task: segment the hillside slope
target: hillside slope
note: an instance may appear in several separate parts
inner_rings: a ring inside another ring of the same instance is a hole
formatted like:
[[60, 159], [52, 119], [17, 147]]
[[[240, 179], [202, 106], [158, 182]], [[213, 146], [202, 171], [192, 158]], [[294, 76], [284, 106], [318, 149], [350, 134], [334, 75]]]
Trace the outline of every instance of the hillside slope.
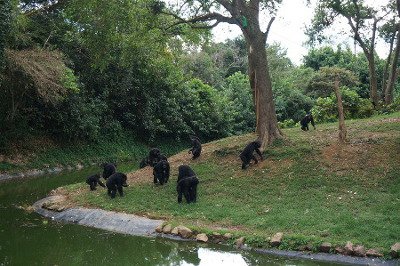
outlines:
[[[390, 250], [390, 246], [400, 241], [400, 112], [389, 116], [381, 116], [363, 120], [345, 121], [348, 128], [348, 144], [340, 145], [337, 140], [337, 123], [317, 125], [317, 129], [304, 132], [298, 128], [284, 129], [285, 139], [276, 143], [264, 151], [265, 160], [256, 165], [251, 165], [247, 170], [242, 170], [238, 155], [246, 143], [254, 139], [254, 135], [235, 136], [209, 143], [203, 145], [203, 153], [198, 160], [192, 161], [186, 150], [169, 158], [172, 170], [170, 182], [163, 186], [155, 186], [152, 182], [152, 169], [148, 167], [128, 174], [130, 187], [125, 189], [127, 195], [110, 200], [105, 191], [99, 189], [93, 193], [89, 191], [85, 184], [77, 184], [58, 190], [69, 198], [74, 205], [98, 207], [108, 210], [115, 210], [168, 220], [172, 224], [182, 223], [199, 231], [208, 231], [230, 232], [237, 236], [245, 235], [248, 243], [261, 247], [268, 246], [268, 238], [277, 232], [284, 232], [283, 249], [297, 249], [300, 245], [310, 244], [315, 247], [322, 242], [330, 242], [334, 245], [344, 245], [348, 240], [356, 244], [362, 244], [367, 248], [377, 248], [386, 253]], [[182, 164], [189, 164], [196, 172], [200, 180], [198, 191], [198, 203], [189, 205], [177, 203], [176, 187], [177, 167]]]

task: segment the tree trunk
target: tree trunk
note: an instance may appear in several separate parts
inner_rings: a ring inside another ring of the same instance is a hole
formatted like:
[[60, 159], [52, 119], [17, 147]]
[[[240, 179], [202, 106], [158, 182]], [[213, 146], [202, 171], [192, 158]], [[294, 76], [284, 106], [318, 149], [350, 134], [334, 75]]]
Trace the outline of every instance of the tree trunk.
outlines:
[[389, 74], [388, 75], [389, 71], [390, 62], [392, 58], [393, 47], [394, 43], [395, 35], [396, 35], [395, 33], [391, 36], [390, 40], [390, 44], [389, 53], [386, 60], [382, 78], [382, 100], [385, 100], [386, 97], [387, 81]]
[[378, 106], [379, 102], [379, 100], [377, 90], [378, 85], [377, 80], [377, 76], [376, 71], [374, 54], [373, 53], [369, 53], [367, 56], [367, 59], [369, 63], [368, 65], [369, 69], [370, 85], [370, 98], [375, 108]]
[[392, 63], [391, 67], [391, 71], [390, 71], [388, 83], [385, 90], [385, 104], [389, 104], [393, 102], [393, 94], [394, 86], [396, 81], [397, 73], [397, 65], [399, 57], [400, 51], [400, 24], [398, 24], [397, 29], [397, 41], [395, 49]]
[[269, 71], [266, 50], [265, 44], [266, 38], [262, 32], [259, 34], [255, 34], [251, 37], [245, 34], [248, 50], [249, 72], [249, 77], [252, 88], [254, 92], [256, 116], [256, 132], [259, 138], [262, 142], [262, 147], [264, 147], [268, 144], [271, 144], [274, 140], [282, 137], [282, 134], [278, 127], [277, 117], [275, 110], [275, 105], [273, 99], [272, 84]]
[[346, 139], [347, 132], [344, 119], [344, 114], [342, 101], [341, 94], [339, 88], [339, 79], [337, 76], [335, 79], [335, 83], [334, 87], [335, 93], [337, 100], [338, 111], [339, 121], [339, 140], [342, 144], [343, 143], [347, 140]]

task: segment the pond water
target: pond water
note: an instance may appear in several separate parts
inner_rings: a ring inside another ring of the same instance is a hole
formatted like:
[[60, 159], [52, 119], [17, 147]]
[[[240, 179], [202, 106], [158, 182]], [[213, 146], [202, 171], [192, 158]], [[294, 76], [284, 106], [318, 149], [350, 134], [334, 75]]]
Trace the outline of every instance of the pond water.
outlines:
[[171, 240], [160, 238], [151, 238], [118, 234], [74, 224], [66, 224], [53, 221], [34, 213], [30, 213], [21, 208], [28, 206], [47, 195], [52, 189], [65, 185], [78, 182], [84, 182], [87, 175], [99, 170], [95, 169], [85, 169], [80, 171], [25, 179], [11, 180], [0, 183], [0, 265], [155, 265], [238, 265], [321, 265], [326, 266], [339, 264], [316, 262], [308, 260], [298, 260], [289, 258], [267, 255], [246, 251], [239, 251], [227, 246], [204, 244], [200, 244], [193, 242]]

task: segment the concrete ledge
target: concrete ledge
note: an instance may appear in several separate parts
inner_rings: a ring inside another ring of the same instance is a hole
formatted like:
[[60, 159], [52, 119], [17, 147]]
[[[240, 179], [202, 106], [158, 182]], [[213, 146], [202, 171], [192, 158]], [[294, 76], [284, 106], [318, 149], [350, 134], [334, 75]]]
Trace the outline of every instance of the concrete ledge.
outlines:
[[155, 228], [165, 221], [160, 220], [154, 220], [130, 214], [120, 213], [98, 209], [76, 208], [69, 208], [61, 212], [52, 211], [42, 208], [43, 203], [52, 200], [55, 196], [50, 196], [34, 203], [33, 206], [34, 210], [41, 215], [56, 221], [68, 222], [111, 231], [121, 233], [133, 235], [148, 236], [152, 235], [156, 236]]

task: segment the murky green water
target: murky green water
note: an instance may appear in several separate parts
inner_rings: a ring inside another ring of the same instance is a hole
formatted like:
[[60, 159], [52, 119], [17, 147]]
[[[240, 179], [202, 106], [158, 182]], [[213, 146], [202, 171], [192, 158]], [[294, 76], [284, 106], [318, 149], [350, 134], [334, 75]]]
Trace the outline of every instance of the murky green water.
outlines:
[[43, 198], [53, 189], [64, 185], [83, 181], [95, 169], [87, 169], [82, 171], [21, 180], [14, 180], [0, 183], [0, 265], [219, 265], [217, 266], [232, 265], [238, 266], [243, 265], [334, 265], [326, 263], [299, 260], [263, 255], [252, 252], [238, 251], [229, 247], [217, 245], [201, 245], [194, 242], [175, 241], [159, 238], [140, 237], [118, 234], [73, 224], [64, 224], [49, 220], [35, 213], [29, 213], [20, 208], [20, 206], [28, 206], [37, 200]]

